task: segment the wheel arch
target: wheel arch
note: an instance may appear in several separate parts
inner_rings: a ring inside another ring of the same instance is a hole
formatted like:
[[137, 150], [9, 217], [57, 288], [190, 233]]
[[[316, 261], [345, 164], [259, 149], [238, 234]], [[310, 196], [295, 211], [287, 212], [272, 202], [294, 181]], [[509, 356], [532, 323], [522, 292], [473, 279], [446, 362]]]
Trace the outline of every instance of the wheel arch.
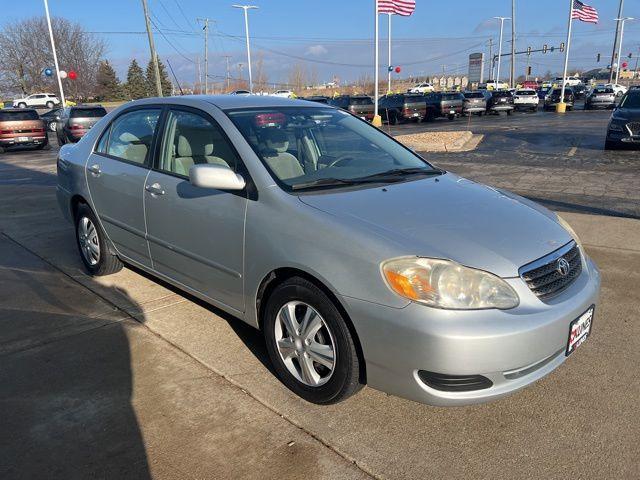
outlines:
[[359, 362], [360, 367], [359, 378], [360, 383], [366, 384], [366, 363], [364, 358], [363, 351], [358, 334], [352, 321], [347, 311], [334, 292], [323, 282], [315, 276], [303, 270], [293, 267], [283, 267], [272, 270], [261, 281], [256, 294], [255, 305], [258, 323], [258, 327], [262, 330], [263, 326], [263, 316], [266, 300], [277, 286], [289, 279], [295, 277], [300, 277], [305, 279], [313, 284], [318, 288], [332, 301], [343, 317], [354, 341]]

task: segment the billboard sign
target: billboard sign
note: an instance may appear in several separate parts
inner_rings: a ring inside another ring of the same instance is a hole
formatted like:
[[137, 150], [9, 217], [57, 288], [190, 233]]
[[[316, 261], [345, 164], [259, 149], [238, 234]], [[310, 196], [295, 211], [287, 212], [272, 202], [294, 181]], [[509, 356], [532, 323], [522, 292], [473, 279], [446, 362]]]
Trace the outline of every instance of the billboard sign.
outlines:
[[483, 76], [484, 70], [484, 53], [473, 53], [469, 55], [469, 83], [482, 83], [484, 80]]

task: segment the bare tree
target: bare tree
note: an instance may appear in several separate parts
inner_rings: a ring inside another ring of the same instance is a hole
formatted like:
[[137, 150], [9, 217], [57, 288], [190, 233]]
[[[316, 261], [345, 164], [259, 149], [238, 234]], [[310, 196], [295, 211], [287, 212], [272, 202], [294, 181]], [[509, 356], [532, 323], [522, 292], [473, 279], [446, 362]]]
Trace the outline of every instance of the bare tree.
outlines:
[[299, 93], [303, 90], [306, 85], [307, 81], [307, 72], [305, 66], [300, 62], [293, 64], [289, 72], [288, 78], [288, 82], [290, 86], [295, 92]]
[[[35, 17], [21, 22], [6, 24], [0, 33], [0, 50], [3, 54], [0, 64], [0, 89], [9, 92], [20, 92], [28, 94], [38, 91], [57, 91], [55, 78], [43, 75], [44, 68], [53, 67], [53, 59], [45, 17]], [[63, 80], [65, 89], [70, 97], [83, 100], [93, 96], [95, 92], [98, 67], [104, 55], [106, 44], [102, 39], [86, 32], [81, 25], [62, 18], [52, 18], [52, 27], [61, 69], [67, 71], [76, 71], [77, 80]]]
[[268, 90], [268, 78], [264, 66], [264, 56], [262, 52], [258, 52], [257, 57], [255, 64], [255, 78], [254, 83], [258, 90], [264, 91]]

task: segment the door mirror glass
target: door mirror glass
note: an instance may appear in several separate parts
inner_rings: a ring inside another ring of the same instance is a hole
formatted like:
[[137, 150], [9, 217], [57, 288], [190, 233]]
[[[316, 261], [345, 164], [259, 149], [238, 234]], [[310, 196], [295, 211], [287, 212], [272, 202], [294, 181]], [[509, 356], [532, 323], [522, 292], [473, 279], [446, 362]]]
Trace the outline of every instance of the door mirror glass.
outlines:
[[189, 172], [189, 182], [196, 187], [223, 190], [229, 190], [236, 191], [244, 189], [246, 184], [242, 176], [234, 172], [229, 168], [225, 166], [217, 164], [197, 164], [190, 167]]

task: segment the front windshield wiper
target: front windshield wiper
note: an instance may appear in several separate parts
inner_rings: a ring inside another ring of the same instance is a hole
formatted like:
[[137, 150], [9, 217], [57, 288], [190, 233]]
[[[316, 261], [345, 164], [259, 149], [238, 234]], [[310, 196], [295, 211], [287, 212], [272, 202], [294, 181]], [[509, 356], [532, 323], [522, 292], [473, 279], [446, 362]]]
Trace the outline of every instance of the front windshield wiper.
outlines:
[[353, 185], [361, 182], [350, 179], [344, 179], [329, 177], [315, 180], [294, 185], [291, 186], [292, 190], [301, 190], [310, 188], [321, 187], [341, 186], [348, 185]]
[[354, 181], [360, 182], [365, 181], [377, 181], [382, 179], [402, 177], [409, 175], [413, 175], [418, 174], [430, 176], [445, 174], [445, 171], [437, 168], [413, 167], [408, 168], [397, 168], [365, 176], [352, 179]]

